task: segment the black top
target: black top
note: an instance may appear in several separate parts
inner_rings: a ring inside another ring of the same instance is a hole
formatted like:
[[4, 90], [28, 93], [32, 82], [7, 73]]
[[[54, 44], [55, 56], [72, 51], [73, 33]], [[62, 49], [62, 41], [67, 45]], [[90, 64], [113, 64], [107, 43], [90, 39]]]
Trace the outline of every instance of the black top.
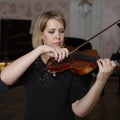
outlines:
[[[29, 68], [20, 79], [16, 84], [25, 84], [26, 88], [27, 96], [27, 104], [26, 109], [25, 120], [75, 120], [74, 115], [71, 108], [71, 104], [85, 95], [87, 91], [87, 89], [85, 85], [85, 80], [84, 76], [81, 76], [71, 72], [72, 71], [67, 70], [63, 72], [56, 74], [56, 76], [53, 76], [53, 74], [49, 73], [47, 69], [41, 59], [37, 59]], [[3, 90], [7, 90], [7, 85], [5, 85], [1, 80], [0, 83], [0, 89]]]

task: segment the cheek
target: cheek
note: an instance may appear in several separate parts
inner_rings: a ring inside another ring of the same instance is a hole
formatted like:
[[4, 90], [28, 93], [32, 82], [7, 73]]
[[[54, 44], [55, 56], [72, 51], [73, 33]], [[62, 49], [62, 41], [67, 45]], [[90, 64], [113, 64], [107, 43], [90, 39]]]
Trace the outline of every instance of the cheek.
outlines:
[[44, 44], [49, 45], [51, 45], [53, 37], [52, 39], [52, 36], [46, 35], [48, 36], [44, 36]]

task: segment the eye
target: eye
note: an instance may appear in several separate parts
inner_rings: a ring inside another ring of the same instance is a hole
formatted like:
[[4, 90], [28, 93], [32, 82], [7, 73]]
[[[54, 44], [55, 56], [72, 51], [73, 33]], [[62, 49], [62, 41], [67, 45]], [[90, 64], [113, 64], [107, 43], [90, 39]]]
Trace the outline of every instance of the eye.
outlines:
[[59, 33], [64, 33], [65, 30], [63, 29], [59, 31], [61, 32]]
[[53, 31], [48, 31], [48, 33], [53, 34], [55, 32]]

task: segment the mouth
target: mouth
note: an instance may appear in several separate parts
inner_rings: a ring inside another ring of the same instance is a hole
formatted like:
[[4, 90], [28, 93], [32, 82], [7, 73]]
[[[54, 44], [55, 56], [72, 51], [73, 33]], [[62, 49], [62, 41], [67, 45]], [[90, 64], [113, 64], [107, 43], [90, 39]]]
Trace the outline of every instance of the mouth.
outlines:
[[54, 45], [57, 46], [61, 46], [61, 42], [55, 42]]

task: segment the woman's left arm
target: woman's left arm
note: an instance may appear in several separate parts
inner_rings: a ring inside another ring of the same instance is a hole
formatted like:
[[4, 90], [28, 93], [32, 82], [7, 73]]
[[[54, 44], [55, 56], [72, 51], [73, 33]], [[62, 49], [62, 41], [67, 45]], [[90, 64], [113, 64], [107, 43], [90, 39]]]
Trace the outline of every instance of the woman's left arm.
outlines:
[[99, 71], [97, 75], [95, 83], [93, 85], [85, 96], [79, 100], [78, 100], [73, 103], [72, 104], [72, 109], [75, 114], [76, 115], [80, 117], [83, 117], [87, 115], [94, 107], [99, 99], [99, 98], [104, 87], [108, 79], [112, 73], [114, 69], [116, 66], [115, 62], [108, 59], [99, 59], [97, 62], [99, 69]]

